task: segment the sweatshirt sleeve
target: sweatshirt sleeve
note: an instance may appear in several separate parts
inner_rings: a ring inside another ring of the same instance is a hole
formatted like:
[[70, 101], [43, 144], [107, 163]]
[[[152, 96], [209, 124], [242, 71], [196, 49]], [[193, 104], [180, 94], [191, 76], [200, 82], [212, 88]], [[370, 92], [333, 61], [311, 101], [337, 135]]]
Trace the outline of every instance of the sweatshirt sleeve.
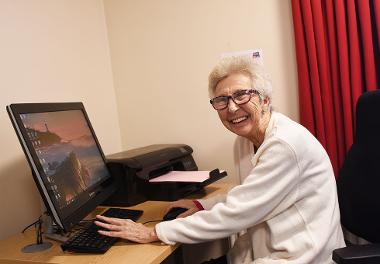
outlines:
[[[296, 156], [292, 148], [285, 142], [279, 139], [273, 138], [262, 145], [257, 154], [258, 158], [257, 163], [243, 183], [233, 188], [227, 193], [225, 201], [215, 204], [211, 209], [200, 211], [188, 217], [160, 223], [156, 225], [156, 232], [160, 240], [167, 244], [174, 244], [175, 242], [188, 243], [196, 243], [223, 238], [253, 226], [266, 220], [286, 209], [296, 201], [297, 197], [297, 189], [300, 173]], [[202, 203], [203, 206], [207, 204]]]
[[220, 194], [213, 197], [206, 199], [198, 199], [198, 200], [205, 210], [210, 210], [214, 205], [218, 203], [223, 202], [226, 200], [226, 195], [224, 194]]

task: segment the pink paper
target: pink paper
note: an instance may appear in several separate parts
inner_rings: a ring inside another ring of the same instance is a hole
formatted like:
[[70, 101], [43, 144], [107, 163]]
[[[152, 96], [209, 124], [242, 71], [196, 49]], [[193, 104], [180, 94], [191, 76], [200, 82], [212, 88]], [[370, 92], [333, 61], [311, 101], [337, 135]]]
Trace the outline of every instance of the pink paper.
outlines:
[[208, 179], [209, 177], [209, 171], [171, 171], [168, 173], [163, 175], [149, 180], [149, 182], [202, 182]]

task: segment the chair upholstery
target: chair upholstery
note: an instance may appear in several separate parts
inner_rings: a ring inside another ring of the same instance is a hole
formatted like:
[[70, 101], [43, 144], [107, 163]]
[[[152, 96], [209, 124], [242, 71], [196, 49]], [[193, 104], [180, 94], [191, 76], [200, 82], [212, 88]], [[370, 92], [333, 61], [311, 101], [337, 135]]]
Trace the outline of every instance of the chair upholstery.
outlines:
[[[372, 243], [380, 243], [380, 90], [363, 93], [357, 102], [356, 111], [356, 135], [353, 143], [347, 155], [337, 181], [338, 196], [341, 214], [341, 222], [345, 229], [354, 234]], [[344, 251], [334, 251], [334, 260], [338, 263], [380, 263], [380, 245], [371, 245], [366, 247], [356, 248], [350, 247]], [[338, 260], [337, 254], [343, 252], [346, 257], [352, 253], [359, 254], [366, 254], [365, 252], [375, 257], [363, 259], [358, 258], [347, 260], [342, 259]]]

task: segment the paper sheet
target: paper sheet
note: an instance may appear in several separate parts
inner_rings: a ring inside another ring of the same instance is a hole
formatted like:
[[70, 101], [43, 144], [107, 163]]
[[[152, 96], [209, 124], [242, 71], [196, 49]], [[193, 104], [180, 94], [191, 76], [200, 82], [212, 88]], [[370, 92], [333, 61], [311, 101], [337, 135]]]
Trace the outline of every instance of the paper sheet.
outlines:
[[149, 180], [149, 182], [202, 182], [208, 179], [210, 171], [171, 171], [168, 173], [160, 176]]

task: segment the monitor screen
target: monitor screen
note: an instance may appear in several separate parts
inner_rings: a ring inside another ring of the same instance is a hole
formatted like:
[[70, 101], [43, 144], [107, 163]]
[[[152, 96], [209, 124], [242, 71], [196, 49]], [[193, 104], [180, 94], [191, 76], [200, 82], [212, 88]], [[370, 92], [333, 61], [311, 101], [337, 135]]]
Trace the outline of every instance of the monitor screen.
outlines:
[[109, 172], [105, 162], [104, 155], [98, 142], [82, 103], [46, 103], [42, 104], [13, 104], [6, 107], [32, 170], [35, 181], [47, 208], [55, 221], [61, 228], [67, 231], [90, 212], [116, 190], [116, 185]]

